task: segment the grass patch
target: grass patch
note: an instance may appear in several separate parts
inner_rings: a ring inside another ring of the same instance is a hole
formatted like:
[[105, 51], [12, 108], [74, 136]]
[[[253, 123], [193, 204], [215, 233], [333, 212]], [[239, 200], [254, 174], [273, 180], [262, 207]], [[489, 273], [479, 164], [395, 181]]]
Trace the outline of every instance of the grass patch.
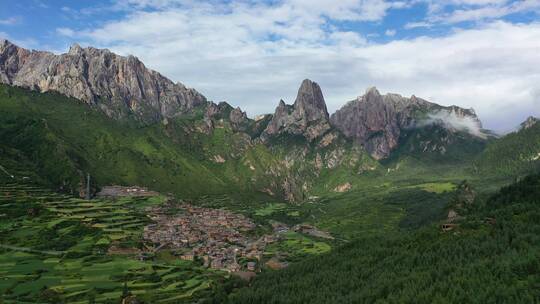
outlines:
[[270, 203], [264, 207], [259, 209], [255, 211], [255, 215], [263, 217], [272, 215], [273, 214], [281, 211], [287, 208], [287, 205], [283, 203]]

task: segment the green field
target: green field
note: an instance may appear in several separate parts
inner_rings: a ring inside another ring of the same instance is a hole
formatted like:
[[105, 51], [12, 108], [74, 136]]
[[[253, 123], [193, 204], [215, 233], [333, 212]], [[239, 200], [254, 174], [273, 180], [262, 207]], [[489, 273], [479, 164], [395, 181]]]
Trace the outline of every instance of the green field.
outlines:
[[0, 185], [0, 214], [9, 214], [9, 218], [0, 216], [0, 293], [5, 301], [26, 302], [41, 301], [55, 303], [62, 301], [73, 303], [87, 303], [92, 300], [101, 303], [117, 303], [125, 291], [144, 299], [166, 303], [173, 303], [191, 298], [193, 294], [208, 289], [211, 281], [224, 279], [222, 274], [213, 272], [189, 262], [169, 259], [159, 256], [151, 261], [139, 261], [137, 255], [108, 255], [107, 248], [111, 245], [129, 248], [140, 248], [142, 228], [150, 221], [143, 212], [146, 207], [162, 203], [166, 197], [138, 198], [125, 198], [114, 200], [97, 200], [87, 201], [56, 194], [30, 184], [12, 182]]
[[256, 209], [255, 215], [258, 216], [268, 216], [280, 211], [281, 211], [287, 208], [287, 205], [283, 203], [270, 203], [264, 207], [257, 210]]
[[321, 241], [316, 241], [301, 234], [294, 232], [287, 232], [283, 234], [283, 240], [270, 245], [266, 250], [265, 254], [269, 255], [282, 254], [280, 255], [286, 254], [289, 261], [299, 261], [303, 257], [311, 255], [317, 255], [331, 251], [331, 245]]

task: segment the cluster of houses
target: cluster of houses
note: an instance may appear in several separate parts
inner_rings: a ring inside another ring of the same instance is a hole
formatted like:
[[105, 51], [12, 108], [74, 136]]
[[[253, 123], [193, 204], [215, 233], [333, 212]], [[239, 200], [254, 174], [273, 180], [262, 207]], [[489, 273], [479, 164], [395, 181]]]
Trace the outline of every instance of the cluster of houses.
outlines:
[[[252, 221], [240, 214], [236, 214], [225, 210], [197, 207], [190, 205], [182, 205], [177, 214], [169, 214], [170, 206], [153, 207], [148, 210], [154, 223], [144, 227], [143, 239], [156, 247], [177, 250], [181, 259], [188, 260], [200, 259], [208, 267], [235, 272], [244, 270], [255, 271], [262, 258], [262, 255], [267, 244], [277, 240], [272, 236], [265, 236], [258, 238], [251, 238], [247, 236], [248, 232], [254, 230], [256, 226]], [[243, 265], [239, 265], [239, 259], [246, 261]]]
[[[153, 223], [144, 227], [143, 238], [150, 251], [156, 252], [163, 248], [170, 249], [182, 259], [191, 261], [197, 260], [203, 263], [205, 267], [239, 273], [254, 272], [259, 270], [263, 262], [263, 254], [267, 246], [282, 239], [289, 230], [325, 239], [334, 239], [331, 235], [310, 225], [301, 224], [291, 227], [283, 223], [275, 221], [270, 221], [274, 233], [258, 236], [254, 233], [256, 226], [248, 217], [221, 209], [213, 209], [193, 206], [188, 204], [174, 205], [170, 203], [163, 205], [150, 207], [147, 211]], [[275, 257], [267, 263], [270, 268], [278, 269], [288, 266]]]

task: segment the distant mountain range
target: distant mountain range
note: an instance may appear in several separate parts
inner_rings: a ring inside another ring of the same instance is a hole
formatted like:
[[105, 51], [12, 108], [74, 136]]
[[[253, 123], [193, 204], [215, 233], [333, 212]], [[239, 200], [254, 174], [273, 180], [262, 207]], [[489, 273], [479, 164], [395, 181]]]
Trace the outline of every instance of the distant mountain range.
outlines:
[[[220, 111], [229, 109], [217, 107], [196, 90], [187, 88], [181, 83], [174, 83], [160, 74], [145, 67], [143, 63], [133, 56], [123, 57], [106, 50], [89, 47], [84, 49], [76, 44], [71, 47], [68, 53], [59, 55], [40, 51], [31, 51], [17, 46], [3, 39], [0, 43], [0, 79], [2, 83], [38, 90], [42, 92], [55, 91], [98, 107], [111, 117], [120, 118], [131, 115], [145, 122], [154, 122], [192, 112], [198, 108], [208, 108], [206, 119], [210, 119]], [[311, 142], [336, 129], [348, 138], [353, 139], [364, 147], [375, 159], [386, 158], [398, 144], [400, 135], [405, 130], [430, 122], [435, 118], [443, 122], [449, 122], [448, 127], [454, 127], [452, 119], [456, 121], [456, 125], [463, 121], [471, 122], [469, 131], [473, 134], [480, 135], [481, 123], [472, 109], [464, 109], [456, 106], [444, 107], [416, 97], [406, 98], [396, 94], [381, 95], [376, 88], [367, 89], [366, 94], [348, 103], [330, 117], [328, 113], [322, 91], [318, 84], [309, 80], [304, 80], [301, 85], [294, 105], [290, 106], [281, 101], [260, 137], [264, 142], [273, 136], [283, 134], [301, 135]], [[228, 118], [237, 126], [251, 123], [245, 114], [239, 109], [234, 109]]]
[[[274, 113], [251, 119], [240, 109], [223, 102], [216, 104], [195, 90], [171, 81], [160, 74], [147, 68], [134, 56], [123, 57], [106, 50], [73, 45], [67, 53], [59, 55], [21, 48], [4, 39], [0, 43], [0, 83], [41, 92], [55, 92], [82, 101], [84, 105], [55, 104], [67, 113], [52, 112], [38, 103], [32, 104], [16, 103], [21, 120], [31, 119], [41, 126], [31, 130], [23, 125], [11, 124], [7, 120], [13, 109], [7, 110], [3, 126], [5, 136], [14, 132], [12, 138], [2, 142], [5, 148], [34, 162], [44, 175], [60, 188], [79, 191], [83, 172], [89, 172], [96, 176], [95, 188], [110, 183], [138, 183], [168, 191], [194, 195], [205, 192], [186, 179], [182, 186], [173, 184], [179, 178], [164, 167], [159, 172], [150, 164], [147, 170], [136, 169], [142, 162], [159, 163], [162, 167], [165, 161], [173, 168], [215, 184], [214, 190], [232, 188], [249, 189], [300, 202], [313, 193], [349, 188], [345, 184], [356, 176], [369, 173], [378, 174], [403, 169], [406, 164], [431, 167], [450, 163], [480, 171], [487, 166], [486, 160], [479, 155], [494, 141], [504, 143], [504, 139], [496, 140], [490, 131], [484, 129], [474, 110], [451, 106], [442, 106], [414, 96], [408, 98], [395, 94], [381, 95], [376, 88], [370, 88], [361, 96], [347, 103], [332, 115], [328, 113], [322, 90], [316, 82], [306, 79], [301, 83], [295, 103], [289, 106], [281, 99]], [[37, 151], [46, 150], [65, 161], [65, 170], [54, 177], [47, 176], [46, 160], [36, 156]], [[87, 117], [87, 105], [105, 116], [99, 125], [82, 127], [80, 121], [72, 121], [73, 117]], [[124, 142], [117, 131], [128, 126], [152, 131], [148, 138], [126, 131], [141, 141]], [[27, 130], [35, 145], [31, 150], [19, 140], [16, 127]], [[12, 101], [11, 94], [29, 96], [27, 92], [11, 92], [6, 86], [3, 97]], [[44, 126], [55, 143], [40, 141]], [[523, 124], [523, 129], [530, 129], [538, 121], [531, 118]], [[496, 155], [498, 150], [489, 147], [485, 153]], [[110, 170], [123, 161], [126, 168]], [[50, 151], [56, 143], [65, 148]], [[165, 155], [163, 151], [170, 151], [177, 156]], [[119, 150], [112, 155], [111, 147]], [[108, 143], [100, 146], [95, 141]], [[104, 156], [95, 160], [96, 155]]]

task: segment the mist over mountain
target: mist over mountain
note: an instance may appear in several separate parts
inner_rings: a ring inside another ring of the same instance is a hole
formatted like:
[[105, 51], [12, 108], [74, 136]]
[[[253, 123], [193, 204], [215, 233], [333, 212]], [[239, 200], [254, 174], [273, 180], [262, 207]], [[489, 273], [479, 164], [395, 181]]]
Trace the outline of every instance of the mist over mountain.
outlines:
[[442, 109], [429, 113], [427, 118], [416, 123], [415, 127], [421, 127], [434, 124], [439, 124], [451, 130], [464, 131], [480, 138], [486, 139], [488, 135], [483, 131], [481, 123], [472, 110], [469, 111], [468, 115], [463, 115], [463, 109], [452, 107], [449, 109]]

